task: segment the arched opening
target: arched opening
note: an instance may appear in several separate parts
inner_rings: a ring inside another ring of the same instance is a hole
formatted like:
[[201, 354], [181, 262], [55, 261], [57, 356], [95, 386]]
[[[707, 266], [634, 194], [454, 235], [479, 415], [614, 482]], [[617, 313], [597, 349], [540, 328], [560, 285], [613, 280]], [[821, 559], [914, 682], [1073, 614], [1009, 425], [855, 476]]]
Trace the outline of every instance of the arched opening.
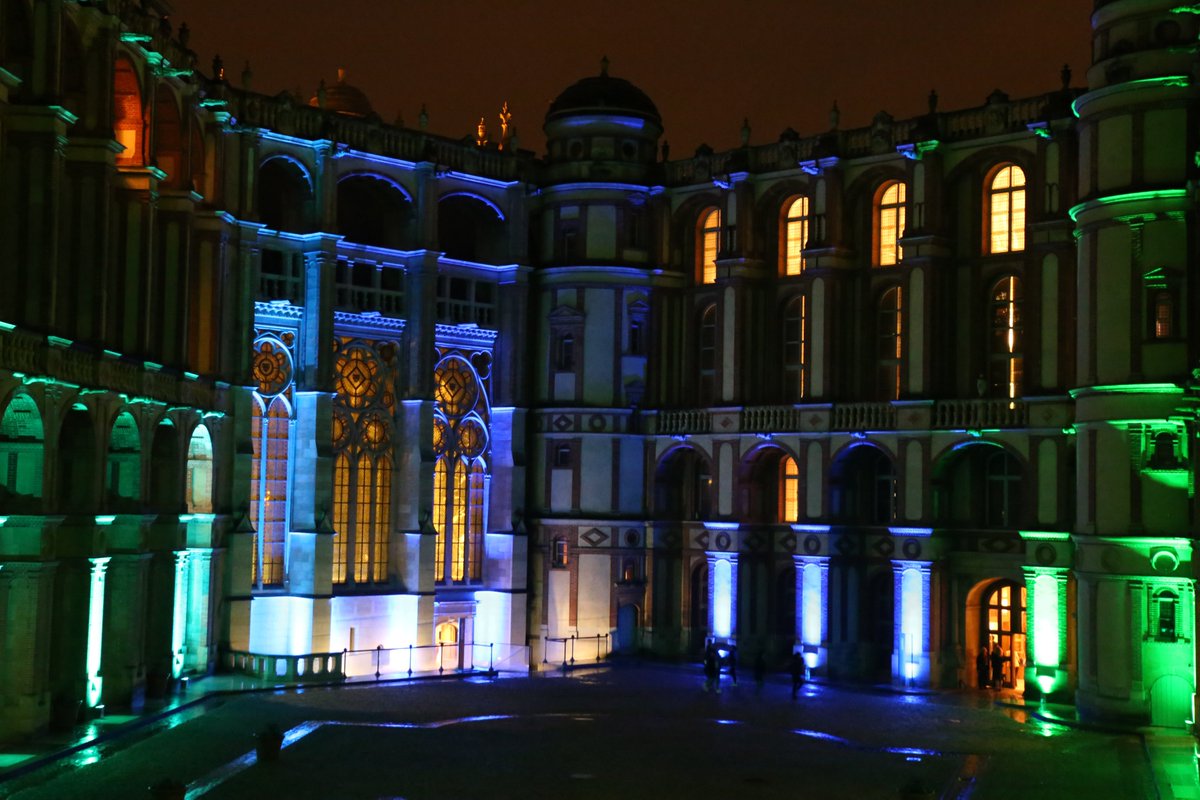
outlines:
[[1004, 448], [996, 444], [981, 443], [964, 446], [941, 459], [934, 472], [934, 517], [944, 526], [986, 529], [1015, 529], [1022, 524], [1023, 472], [1020, 462]]
[[744, 520], [753, 523], [797, 522], [798, 506], [798, 463], [781, 448], [768, 446], [753, 450], [743, 461], [739, 469], [740, 505]]
[[809, 241], [810, 203], [808, 197], [799, 194], [784, 204], [779, 222], [780, 238], [780, 274], [788, 276], [801, 274], [806, 266], [803, 251]]
[[312, 231], [315, 206], [312, 187], [307, 172], [295, 161], [286, 157], [272, 157], [263, 162], [259, 169], [257, 180], [257, 204], [259, 221], [272, 230], [300, 233]]
[[987, 193], [989, 230], [988, 252], [994, 254], [1022, 251], [1025, 247], [1026, 199], [1026, 179], [1024, 171], [1014, 164], [1002, 164], [992, 171]]
[[213, 453], [211, 437], [206, 425], [198, 425], [191, 435], [188, 446], [187, 469], [185, 489], [186, 497], [186, 505], [188, 513], [213, 513]]
[[719, 208], [711, 207], [702, 211], [699, 216], [696, 232], [696, 276], [699, 283], [706, 284], [716, 283], [716, 261], [720, 254], [721, 222], [721, 214]]
[[394, 184], [380, 177], [367, 174], [354, 174], [342, 178], [337, 184], [337, 231], [350, 242], [392, 249], [404, 249], [411, 243], [412, 206], [405, 194]]
[[146, 114], [137, 73], [133, 65], [126, 56], [118, 56], [114, 70], [113, 116], [113, 127], [116, 140], [125, 149], [116, 156], [119, 165], [141, 165], [145, 163], [145, 154], [144, 150], [147, 128]]
[[875, 266], [892, 266], [900, 263], [902, 259], [902, 248], [900, 242], [905, 232], [906, 218], [906, 184], [901, 181], [891, 181], [882, 185], [877, 192], [875, 198], [875, 223], [874, 228], [876, 233]]
[[887, 525], [895, 518], [898, 504], [897, 482], [891, 459], [880, 449], [871, 445], [859, 445], [842, 452], [832, 464], [830, 474], [831, 508], [834, 516], [839, 522], [866, 525]]
[[661, 461], [655, 475], [654, 497], [655, 503], [655, 514], [658, 519], [679, 521], [708, 519], [711, 515], [712, 501], [712, 473], [708, 460], [692, 447], [681, 447], [671, 453]]
[[165, 85], [160, 85], [156, 91], [155, 120], [154, 164], [168, 175], [162, 186], [172, 189], [180, 189], [189, 186], [185, 172], [184, 142], [181, 117], [177, 99], [171, 90]]
[[0, 508], [6, 513], [38, 513], [41, 508], [40, 500], [43, 496], [44, 434], [41, 416], [35, 401], [27, 394], [22, 392], [13, 396], [0, 420]]
[[171, 421], [165, 419], [156, 426], [151, 448], [150, 499], [152, 508], [159, 513], [176, 513], [180, 510], [182, 493], [179, 483], [179, 442], [177, 429]]
[[283, 558], [288, 526], [288, 463], [290, 456], [291, 409], [284, 397], [261, 398], [256, 391], [253, 396], [251, 424], [252, 451], [250, 505], [250, 519], [256, 530], [252, 546], [252, 580], [257, 587], [283, 584]]
[[448, 258], [472, 262], [498, 264], [507, 258], [506, 227], [502, 216], [493, 206], [474, 196], [461, 194], [443, 197], [438, 203], [438, 240], [440, 248]]
[[455, 644], [459, 641], [459, 628], [456, 622], [450, 621], [444, 621], [437, 626], [436, 633], [436, 639], [437, 643], [442, 645]]
[[111, 430], [107, 455], [105, 480], [107, 508], [114, 513], [138, 513], [140, 509], [141, 483], [141, 447], [138, 427], [132, 415], [127, 411], [119, 413]]
[[968, 595], [968, 620], [977, 622], [967, 631], [968, 643], [975, 649], [967, 654], [975, 665], [975, 685], [980, 688], [1024, 690], [1024, 668], [1026, 657], [1026, 614], [1027, 602], [1025, 585], [1009, 579], [1002, 579], [979, 585], [971, 594], [978, 597], [977, 615]]
[[76, 406], [65, 415], [59, 435], [57, 466], [58, 478], [58, 499], [61, 507], [79, 513], [94, 513], [96, 505], [95, 497], [96, 481], [96, 451], [95, 434], [90, 415], [83, 406]]

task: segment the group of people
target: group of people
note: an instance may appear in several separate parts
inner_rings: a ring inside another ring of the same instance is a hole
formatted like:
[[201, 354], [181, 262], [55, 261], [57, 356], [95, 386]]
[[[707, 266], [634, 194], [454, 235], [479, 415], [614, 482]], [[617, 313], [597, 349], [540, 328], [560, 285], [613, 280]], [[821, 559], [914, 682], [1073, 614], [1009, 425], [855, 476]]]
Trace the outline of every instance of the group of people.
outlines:
[[[706, 645], [703, 663], [705, 682], [705, 691], [721, 692], [721, 669], [723, 653], [713, 641]], [[806, 677], [806, 666], [802, 656], [798, 652], [793, 652], [789, 664], [789, 670], [792, 680], [792, 699], [797, 697]], [[754, 660], [754, 677], [757, 690], [761, 691], [765, 679], [767, 668], [765, 653], [760, 650]], [[731, 654], [728, 660], [732, 680], [735, 686], [737, 682], [736, 663], [736, 656]]]
[[985, 644], [980, 647], [976, 658], [977, 680], [979, 688], [988, 688], [999, 689], [1003, 687], [1005, 681], [1003, 672], [1005, 662], [1008, 658], [998, 641], [993, 640], [989, 645]]

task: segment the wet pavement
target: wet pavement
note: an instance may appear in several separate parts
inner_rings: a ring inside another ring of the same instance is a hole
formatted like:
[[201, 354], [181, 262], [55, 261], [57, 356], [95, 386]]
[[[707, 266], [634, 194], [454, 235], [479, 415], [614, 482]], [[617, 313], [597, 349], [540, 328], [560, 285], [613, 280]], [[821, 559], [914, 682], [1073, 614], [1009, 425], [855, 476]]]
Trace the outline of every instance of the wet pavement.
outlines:
[[[383, 800], [439, 798], [662, 798], [666, 797], [857, 798], [1194, 798], [1195, 770], [1189, 737], [1086, 730], [1046, 721], [1038, 708], [996, 704], [991, 693], [902, 694], [811, 685], [793, 702], [789, 684], [775, 675], [760, 688], [751, 681], [706, 694], [698, 667], [628, 666], [571, 673], [568, 677], [471, 678], [217, 697], [191, 718], [163, 725], [150, 735], [97, 748], [0, 784], [0, 795], [20, 800], [149, 797], [146, 786], [168, 777], [188, 785], [187, 800], [257, 797]], [[286, 734], [278, 762], [256, 763], [254, 733], [271, 724]]]

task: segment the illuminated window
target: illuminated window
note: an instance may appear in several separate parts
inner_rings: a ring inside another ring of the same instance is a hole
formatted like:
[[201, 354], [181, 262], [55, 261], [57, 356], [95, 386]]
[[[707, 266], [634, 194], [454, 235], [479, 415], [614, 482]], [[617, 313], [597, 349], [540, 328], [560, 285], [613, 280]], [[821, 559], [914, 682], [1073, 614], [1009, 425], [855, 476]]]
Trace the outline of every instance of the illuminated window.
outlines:
[[568, 545], [566, 539], [562, 537], [557, 537], [553, 540], [552, 549], [552, 567], [561, 568], [568, 566]]
[[716, 398], [716, 305], [710, 305], [702, 312], [698, 335], [698, 347], [697, 354], [699, 381], [699, 398], [702, 405], [712, 405]]
[[138, 76], [131, 62], [127, 58], [119, 57], [115, 65], [114, 75], [113, 110], [114, 114], [113, 127], [115, 139], [125, 149], [117, 155], [117, 162], [122, 165], [145, 164], [144, 142], [146, 131], [146, 120]]
[[787, 275], [797, 275], [803, 272], [805, 265], [803, 250], [807, 245], [809, 237], [809, 198], [799, 195], [786, 206], [782, 225], [783, 239], [781, 250], [782, 260], [782, 274]]
[[989, 252], [995, 254], [1021, 251], [1025, 249], [1026, 197], [1024, 170], [1015, 165], [1009, 164], [1001, 167], [994, 175], [988, 192], [990, 215], [990, 229]]
[[[7, 511], [15, 511], [20, 502], [19, 498], [41, 498], [43, 488], [44, 432], [40, 413], [36, 403], [30, 395], [21, 392], [14, 395], [0, 418], [0, 495]], [[33, 511], [37, 506], [26, 503], [26, 507]]]
[[993, 391], [1011, 400], [1021, 396], [1023, 388], [1023, 287], [1020, 278], [1011, 275], [1003, 278], [993, 286], [990, 301], [991, 326], [989, 356], [990, 385]]
[[[1019, 689], [1024, 675], [1015, 667], [1024, 661], [1027, 630], [1026, 625], [1026, 588], [1009, 581], [1000, 581], [989, 587], [981, 608], [983, 622], [980, 647], [986, 647], [990, 651], [998, 644], [1002, 655], [1001, 674], [994, 677], [1003, 685]], [[994, 684], [992, 688], [1001, 688]]]
[[1173, 591], [1161, 591], [1154, 596], [1154, 610], [1156, 614], [1155, 637], [1158, 641], [1175, 641], [1177, 637], [1177, 619], [1178, 597]]
[[252, 581], [257, 587], [282, 585], [283, 579], [283, 555], [287, 529], [290, 408], [283, 396], [265, 398], [254, 392], [251, 425], [252, 448], [250, 516], [256, 530], [252, 548]]
[[798, 522], [799, 502], [799, 472], [797, 462], [790, 456], [785, 456], [781, 463], [780, 522]]
[[799, 402], [807, 396], [807, 389], [809, 346], [807, 297], [802, 295], [793, 299], [785, 309], [783, 323], [784, 374], [785, 396], [788, 402]]
[[1174, 324], [1174, 301], [1170, 291], [1159, 291], [1154, 294], [1152, 304], [1154, 325], [1153, 330], [1155, 339], [1169, 339], [1175, 337]]
[[333, 580], [334, 584], [386, 582], [388, 573], [391, 513], [392, 464], [390, 455], [394, 436], [396, 347], [394, 343], [368, 341], [339, 336], [334, 342], [334, 409], [332, 431], [335, 456], [334, 471], [334, 549]]
[[211, 438], [207, 428], [203, 425], [197, 425], [190, 438], [187, 458], [185, 492], [186, 509], [190, 513], [212, 513], [213, 461]]
[[470, 362], [456, 354], [446, 354], [435, 369], [435, 400], [437, 404], [434, 428], [434, 451], [439, 456], [435, 469], [434, 527], [437, 532], [435, 551], [435, 581], [444, 582], [448, 573], [451, 582], [477, 581], [482, 579], [483, 546], [487, 523], [487, 465], [485, 458], [489, 446], [488, 405], [485, 384], [477, 367], [490, 369], [490, 355], [477, 353]]
[[707, 284], [716, 283], [716, 261], [719, 255], [721, 227], [721, 217], [720, 210], [716, 208], [711, 208], [702, 213], [699, 231], [699, 240], [697, 249], [699, 257], [698, 271], [701, 279], [701, 283]]
[[903, 340], [903, 327], [902, 288], [894, 287], [884, 293], [879, 301], [877, 320], [877, 390], [879, 398], [885, 400], [900, 399], [902, 388]]
[[876, 220], [878, 248], [876, 254], [876, 266], [889, 266], [898, 264], [902, 257], [900, 239], [904, 234], [906, 209], [906, 183], [895, 181], [885, 184], [880, 190], [876, 207]]

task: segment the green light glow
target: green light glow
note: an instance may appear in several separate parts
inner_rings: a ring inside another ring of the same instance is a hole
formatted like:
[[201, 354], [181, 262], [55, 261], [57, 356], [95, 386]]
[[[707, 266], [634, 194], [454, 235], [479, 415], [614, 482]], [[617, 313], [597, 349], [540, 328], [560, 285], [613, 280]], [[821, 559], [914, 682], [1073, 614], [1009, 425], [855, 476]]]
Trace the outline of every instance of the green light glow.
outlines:
[[8, 516], [0, 516], [0, 527], [2, 527], [6, 524], [8, 520]]
[[120, 37], [122, 42], [129, 43], [140, 43], [149, 42], [152, 40], [152, 36], [148, 34], [143, 34], [131, 32], [123, 32]]
[[89, 559], [91, 564], [86, 661], [86, 679], [85, 694], [87, 706], [92, 709], [99, 704], [102, 694], [103, 679], [100, 674], [101, 662], [101, 652], [103, 637], [103, 618], [105, 575], [110, 557]]
[[1099, 207], [1121, 203], [1153, 200], [1176, 199], [1183, 199], [1187, 197], [1187, 191], [1183, 189], [1166, 189], [1162, 190], [1145, 191], [1126, 193], [1096, 198], [1073, 206], [1069, 211], [1069, 215], [1072, 221], [1076, 221], [1080, 213], [1088, 207]]
[[1147, 383], [1143, 384], [1131, 384], [1101, 385], [1089, 387], [1084, 387], [1068, 390], [1072, 399], [1093, 394], [1181, 394], [1183, 390], [1177, 384], [1163, 383]]
[[114, 351], [106, 349], [103, 351], [104, 355], [114, 358], [121, 358], [121, 353]]
[[61, 337], [49, 335], [45, 338], [47, 338], [48, 343], [53, 346], [63, 348], [68, 348], [73, 344], [72, 340]]
[[1182, 14], [1188, 13], [1200, 15], [1200, 4], [1192, 5], [1191, 6], [1183, 5], [1170, 9], [1171, 13]]
[[1044, 531], [1018, 531], [1021, 538], [1027, 541], [1066, 541], [1070, 539], [1070, 534], [1066, 532]]
[[1102, 97], [1117, 92], [1157, 87], [1180, 87], [1185, 88], [1190, 85], [1189, 77], [1185, 75], [1174, 75], [1149, 78], [1122, 82], [1094, 91], [1075, 99], [1071, 105], [1072, 112], [1076, 118], [1080, 118], [1078, 107], [1079, 101], [1087, 97]]
[[0, 321], [0, 330], [8, 331], [12, 331], [16, 329], [16, 325], [2, 321]]
[[116, 518], [115, 515], [97, 515], [95, 518], [95, 523], [100, 526], [107, 526], [112, 525]]
[[[1034, 652], [1035, 662], [1038, 666], [1057, 667], [1060, 661], [1059, 643], [1060, 613], [1058, 598], [1058, 581], [1055, 575], [1043, 572], [1034, 579]], [[1039, 674], [1039, 686], [1041, 686], [1041, 678]]]
[[161, 371], [164, 365], [156, 362], [149, 361], [145, 361], [144, 364], [145, 368], [154, 371]]
[[196, 373], [188, 372], [184, 371], [183, 374], [186, 380], [195, 381], [199, 380], [199, 375]]
[[189, 553], [185, 551], [180, 551], [175, 554], [175, 575], [172, 628], [172, 676], [177, 679], [182, 675], [184, 661], [184, 641], [187, 613], [187, 577]]
[[1145, 477], [1155, 483], [1172, 489], [1181, 490], [1187, 489], [1189, 482], [1189, 474], [1185, 469], [1169, 470], [1146, 469], [1141, 471]]

